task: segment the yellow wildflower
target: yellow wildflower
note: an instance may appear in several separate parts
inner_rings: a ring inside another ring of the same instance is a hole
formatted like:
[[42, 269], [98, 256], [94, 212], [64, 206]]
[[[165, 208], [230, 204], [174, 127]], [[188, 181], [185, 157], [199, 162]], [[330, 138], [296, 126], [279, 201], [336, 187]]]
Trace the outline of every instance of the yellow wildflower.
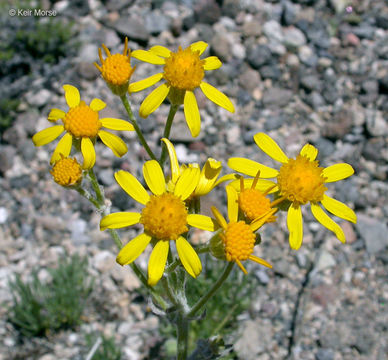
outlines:
[[99, 49], [99, 57], [101, 65], [94, 63], [97, 69], [101, 72], [102, 76], [114, 94], [121, 96], [127, 92], [129, 81], [132, 75], [135, 70], [135, 67], [132, 68], [130, 64], [131, 52], [128, 48], [128, 39], [126, 36], [125, 40], [125, 44], [123, 54], [116, 54], [112, 55], [107, 47], [103, 43], [102, 45], [107, 57], [104, 61], [100, 47]]
[[205, 71], [218, 69], [223, 65], [216, 56], [211, 56], [201, 60], [200, 57], [207, 47], [207, 43], [200, 41], [192, 44], [184, 50], [180, 47], [177, 52], [173, 52], [162, 46], [154, 46], [149, 51], [139, 50], [132, 51], [132, 57], [148, 63], [164, 66], [163, 71], [140, 81], [130, 84], [129, 88], [129, 92], [137, 92], [152, 86], [164, 78], [165, 82], [159, 86], [148, 95], [141, 105], [139, 111], [141, 117], [146, 117], [158, 108], [167, 96], [173, 104], [179, 105], [184, 104], [184, 112], [187, 124], [193, 137], [199, 136], [200, 128], [200, 116], [194, 90], [199, 87], [208, 98], [216, 104], [231, 112], [234, 112], [234, 107], [228, 97], [211, 85], [203, 81]]
[[129, 242], [121, 249], [117, 257], [117, 262], [122, 265], [131, 264], [143, 251], [153, 238], [156, 242], [150, 257], [148, 267], [148, 283], [153, 286], [159, 281], [163, 274], [167, 259], [170, 240], [175, 241], [177, 251], [183, 266], [191, 276], [197, 277], [202, 270], [202, 266], [199, 258], [195, 251], [186, 239], [181, 235], [188, 231], [188, 225], [207, 230], [214, 230], [214, 223], [205, 216], [194, 214], [188, 214], [184, 201], [188, 198], [198, 183], [199, 175], [199, 169], [193, 168], [188, 168], [184, 171], [176, 185], [173, 192], [168, 191], [164, 175], [160, 166], [156, 160], [150, 160], [143, 165], [143, 175], [146, 182], [153, 195], [149, 195], [139, 181], [128, 172], [121, 170], [115, 173], [115, 178], [119, 185], [134, 199], [145, 206], [141, 213], [131, 212], [120, 212], [107, 215], [101, 220], [100, 227], [102, 231], [108, 228], [120, 228], [140, 223], [144, 226], [144, 231]]
[[63, 125], [56, 125], [41, 131], [34, 135], [32, 139], [35, 146], [40, 146], [48, 144], [57, 138], [65, 131], [65, 134], [58, 143], [49, 163], [53, 163], [60, 159], [60, 153], [65, 157], [69, 156], [73, 142], [79, 140], [82, 154], [84, 159], [82, 167], [88, 170], [94, 166], [96, 157], [94, 145], [97, 136], [101, 139], [103, 143], [111, 149], [116, 156], [121, 157], [127, 152], [127, 146], [119, 137], [111, 133], [101, 129], [101, 127], [114, 130], [121, 130], [134, 131], [133, 126], [125, 120], [110, 118], [99, 119], [98, 112], [107, 106], [102, 100], [96, 98], [91, 101], [90, 105], [86, 105], [86, 103], [80, 99], [80, 94], [77, 88], [71, 85], [64, 85], [65, 95], [66, 101], [70, 109], [66, 112], [59, 109], [52, 109], [47, 117], [50, 122], [56, 122], [62, 118]]
[[81, 182], [82, 178], [82, 168], [74, 157], [74, 159], [68, 157], [64, 157], [61, 153], [61, 159], [55, 162], [54, 166], [50, 172], [53, 177], [54, 181], [60, 185], [66, 187], [76, 186]]
[[264, 133], [257, 133], [254, 137], [257, 146], [268, 155], [282, 164], [278, 171], [251, 160], [240, 158], [230, 158], [228, 164], [233, 170], [252, 176], [260, 170], [261, 177], [278, 179], [275, 190], [279, 192], [280, 197], [278, 201], [287, 200], [292, 202], [288, 209], [287, 224], [290, 233], [289, 238], [290, 247], [296, 250], [301, 247], [303, 235], [303, 227], [301, 206], [310, 203], [312, 213], [318, 222], [333, 232], [341, 242], [345, 242], [345, 235], [340, 226], [336, 223], [325, 213], [320, 204], [329, 212], [341, 218], [356, 223], [357, 217], [353, 210], [341, 202], [332, 198], [325, 194], [326, 190], [325, 184], [342, 180], [352, 175], [354, 171], [350, 165], [345, 163], [337, 164], [324, 168], [320, 167], [316, 158], [318, 151], [313, 145], [306, 144], [295, 159], [287, 157], [274, 140]]

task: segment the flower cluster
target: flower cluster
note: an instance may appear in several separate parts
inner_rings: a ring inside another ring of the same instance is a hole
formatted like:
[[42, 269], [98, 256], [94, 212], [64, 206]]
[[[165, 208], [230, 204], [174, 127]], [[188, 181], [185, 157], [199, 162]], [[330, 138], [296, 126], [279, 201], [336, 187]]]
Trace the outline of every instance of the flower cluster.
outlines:
[[[215, 104], [233, 113], [234, 106], [227, 96], [203, 80], [206, 71], [218, 69], [223, 65], [215, 55], [200, 59], [208, 45], [202, 41], [196, 42], [184, 49], [180, 47], [174, 52], [162, 46], [154, 46], [149, 51], [141, 50], [129, 51], [126, 38], [123, 54], [113, 54], [102, 44], [107, 59], [103, 58], [101, 48], [98, 53], [101, 64], [94, 63], [102, 77], [114, 94], [120, 97], [129, 116], [129, 121], [111, 118], [100, 118], [98, 113], [107, 105], [101, 100], [93, 99], [88, 106], [81, 98], [78, 89], [71, 85], [63, 85], [68, 111], [52, 109], [48, 116], [49, 121], [55, 123], [61, 120], [62, 124], [50, 127], [35, 134], [32, 140], [36, 146], [46, 145], [65, 133], [56, 146], [51, 159], [53, 166], [51, 173], [55, 181], [62, 186], [75, 188], [95, 204], [104, 214], [100, 223], [100, 230], [108, 229], [117, 237], [116, 229], [141, 224], [141, 232], [121, 248], [117, 256], [117, 262], [121, 265], [133, 264], [149, 245], [152, 249], [148, 263], [148, 285], [154, 286], [175, 266], [181, 266], [195, 279], [202, 271], [201, 260], [197, 252], [198, 246], [191, 243], [190, 236], [193, 227], [214, 233], [208, 245], [202, 245], [201, 252], [209, 252], [216, 259], [236, 264], [246, 274], [243, 262], [249, 260], [270, 268], [271, 264], [255, 255], [255, 246], [259, 244], [257, 231], [267, 223], [276, 222], [278, 210], [287, 210], [287, 225], [289, 232], [289, 243], [292, 249], [300, 249], [303, 237], [302, 207], [309, 205], [316, 220], [334, 233], [341, 242], [345, 242], [345, 235], [340, 226], [328, 216], [325, 210], [338, 217], [356, 223], [356, 215], [348, 206], [327, 195], [327, 184], [347, 178], [353, 174], [353, 168], [348, 164], [336, 164], [323, 168], [316, 159], [318, 151], [313, 145], [306, 144], [295, 158], [287, 156], [271, 137], [263, 133], [257, 133], [254, 137], [257, 146], [273, 159], [281, 164], [277, 170], [249, 159], [241, 158], [230, 158], [227, 162], [229, 167], [236, 172], [221, 176], [222, 166], [221, 161], [209, 157], [201, 169], [200, 164], [179, 164], [174, 146], [168, 137], [174, 114], [168, 119], [161, 143], [164, 147], [159, 162], [145, 140], [133, 114], [127, 99], [128, 94], [141, 91], [162, 81], [143, 101], [139, 110], [140, 117], [149, 117], [167, 98], [175, 112], [182, 105], [188, 127], [193, 137], [199, 136], [201, 127], [200, 114], [194, 92], [199, 89]], [[93, 171], [96, 160], [95, 144], [98, 137], [117, 156], [122, 157], [128, 150], [124, 140], [102, 128], [123, 131], [134, 131], [152, 159], [145, 162], [142, 171], [146, 187], [130, 172], [119, 170], [114, 175], [118, 184], [129, 196], [142, 205], [142, 211], [109, 213]], [[225, 183], [227, 199], [227, 222], [222, 210], [212, 207], [212, 217], [201, 214], [200, 206], [201, 198]], [[136, 67], [131, 66], [131, 58], [157, 65], [163, 66], [163, 71], [137, 82], [130, 82]], [[88, 171], [90, 181], [95, 193], [95, 198], [81, 187], [83, 170]], [[164, 160], [169, 154], [170, 174], [164, 173]], [[83, 158], [82, 167], [75, 158], [69, 158], [72, 151]]]

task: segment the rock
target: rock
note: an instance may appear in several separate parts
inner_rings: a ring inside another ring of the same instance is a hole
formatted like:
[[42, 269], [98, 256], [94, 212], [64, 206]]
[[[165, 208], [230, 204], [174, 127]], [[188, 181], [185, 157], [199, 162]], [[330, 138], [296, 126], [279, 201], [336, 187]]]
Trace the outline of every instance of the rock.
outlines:
[[388, 245], [388, 229], [387, 225], [383, 222], [365, 215], [360, 214], [356, 224], [356, 228], [359, 233], [364, 241], [369, 254], [376, 254], [386, 249]]
[[276, 21], [274, 20], [270, 20], [263, 25], [263, 32], [270, 41], [282, 43], [284, 39], [282, 28], [280, 24]]
[[264, 326], [258, 322], [252, 320], [248, 320], [240, 325], [241, 333], [240, 338], [234, 343], [234, 348], [239, 358], [246, 360], [257, 360], [260, 353], [264, 352], [271, 342], [271, 332]]
[[99, 180], [101, 181], [103, 185], [108, 186], [109, 186], [115, 183], [114, 175], [113, 173], [113, 169], [109, 168], [108, 169], [104, 169], [99, 171], [97, 175]]
[[322, 86], [321, 82], [319, 78], [316, 74], [311, 74], [309, 75], [305, 75], [301, 77], [300, 82], [300, 86], [309, 92], [315, 91], [314, 90], [319, 92], [321, 90]]
[[348, 6], [349, 2], [348, 0], [329, 0], [329, 2], [331, 6], [335, 11], [338, 14], [342, 14], [347, 6]]
[[366, 119], [366, 126], [369, 133], [373, 136], [384, 136], [388, 135], [388, 123], [386, 119], [384, 117], [382, 112], [378, 110], [377, 111], [373, 109], [365, 109]]
[[260, 68], [260, 75], [265, 79], [271, 79], [274, 81], [278, 81], [280, 78], [282, 74], [282, 73], [278, 66], [277, 65], [269, 66], [270, 65], [267, 66], [267, 65]]
[[255, 45], [247, 48], [247, 60], [250, 65], [255, 69], [259, 69], [262, 66], [270, 63], [272, 59], [272, 55], [270, 50], [268, 46], [266, 45]]
[[80, 58], [82, 62], [91, 63], [97, 61], [98, 57], [98, 47], [97, 45], [92, 43], [88, 43], [88, 44], [83, 45], [80, 50], [79, 57]]
[[326, 137], [334, 139], [340, 139], [350, 132], [350, 130], [353, 124], [353, 113], [349, 110], [344, 108], [338, 112], [331, 118], [329, 122], [326, 123], [323, 130], [322, 129], [322, 134]]
[[262, 101], [263, 101], [264, 106], [282, 107], [287, 105], [290, 101], [293, 95], [292, 91], [287, 89], [272, 87], [264, 92]]
[[93, 266], [101, 273], [106, 273], [112, 269], [116, 264], [115, 257], [112, 253], [106, 250], [103, 250], [99, 252], [93, 257], [92, 262]]
[[222, 11], [223, 15], [227, 16], [233, 19], [235, 19], [241, 9], [240, 1], [238, 0], [224, 0], [222, 4]]
[[37, 107], [41, 107], [47, 104], [51, 97], [52, 97], [52, 93], [48, 90], [46, 89], [42, 89], [36, 92], [34, 92], [30, 91], [30, 92], [26, 94], [26, 101], [31, 105]]
[[83, 78], [90, 81], [95, 80], [100, 74], [100, 72], [95, 66], [92, 62], [81, 62], [76, 65], [77, 73]]
[[8, 210], [4, 207], [0, 207], [0, 224], [5, 224], [8, 218]]
[[248, 37], [251, 36], [256, 37], [261, 35], [262, 30], [261, 23], [255, 19], [252, 19], [252, 20], [245, 22], [243, 25], [242, 31], [244, 36]]
[[316, 267], [317, 271], [321, 271], [334, 266], [336, 265], [336, 262], [334, 258], [330, 253], [326, 251], [322, 251], [322, 252], [316, 265]]
[[326, 307], [329, 303], [331, 303], [336, 299], [337, 295], [337, 290], [335, 286], [333, 285], [321, 284], [323, 285], [317, 285], [319, 286], [313, 288], [311, 292], [311, 297], [314, 302], [322, 306], [322, 307]]
[[311, 106], [313, 109], [317, 109], [320, 107], [325, 105], [325, 100], [321, 95], [319, 92], [313, 91], [312, 93], [308, 94], [305, 100], [307, 104]]
[[227, 39], [224, 35], [220, 34], [216, 34], [213, 38], [211, 42], [211, 48], [214, 53], [221, 61], [226, 62], [230, 59], [231, 53], [230, 45]]
[[293, 26], [292, 26], [285, 28], [283, 31], [283, 44], [288, 48], [292, 50], [296, 50], [297, 49], [301, 46], [306, 44], [306, 38], [302, 31], [297, 28]]
[[127, 36], [130, 40], [139, 41], [144, 43], [148, 41], [149, 34], [146, 28], [142, 22], [135, 18], [120, 17], [117, 21], [110, 22], [109, 25], [114, 28], [117, 32], [123, 36]]
[[316, 360], [334, 360], [334, 354], [333, 350], [329, 349], [324, 349], [322, 348], [318, 350], [315, 356], [316, 356]]
[[384, 13], [381, 13], [376, 16], [376, 25], [381, 28], [385, 30], [388, 30], [388, 12]]
[[312, 67], [316, 65], [318, 61], [318, 57], [317, 56], [311, 48], [310, 46], [304, 45], [305, 46], [301, 46], [298, 50], [298, 55], [301, 62], [310, 67]]
[[286, 118], [285, 116], [280, 114], [281, 115], [272, 115], [267, 118], [266, 119], [264, 126], [264, 127], [266, 131], [270, 131], [275, 130], [279, 128], [286, 122]]
[[150, 34], [155, 35], [160, 34], [160, 33], [169, 29], [171, 21], [170, 18], [161, 13], [159, 10], [155, 10], [151, 12], [146, 14], [144, 23], [147, 30]]
[[197, 22], [211, 25], [217, 22], [219, 19], [221, 15], [221, 11], [220, 7], [216, 1], [214, 0], [200, 0], [196, 2], [194, 9], [194, 13], [197, 20]]
[[31, 184], [31, 180], [30, 175], [26, 174], [10, 178], [10, 186], [15, 189], [21, 189], [28, 188]]
[[226, 133], [226, 137], [228, 144], [232, 145], [236, 145], [239, 141], [241, 138], [241, 132], [240, 127], [236, 125], [228, 129]]
[[261, 81], [260, 74], [256, 71], [252, 69], [248, 69], [240, 75], [238, 81], [241, 87], [250, 92], [251, 92], [260, 85]]
[[12, 168], [13, 164], [13, 159], [16, 153], [16, 151], [15, 147], [8, 145], [0, 145], [0, 174], [4, 175], [6, 171]]
[[67, 225], [68, 228], [71, 232], [71, 237], [73, 241], [76, 246], [82, 245], [89, 242], [90, 238], [89, 239], [89, 235], [86, 234], [87, 226], [87, 222], [80, 218], [78, 219], [70, 220]]

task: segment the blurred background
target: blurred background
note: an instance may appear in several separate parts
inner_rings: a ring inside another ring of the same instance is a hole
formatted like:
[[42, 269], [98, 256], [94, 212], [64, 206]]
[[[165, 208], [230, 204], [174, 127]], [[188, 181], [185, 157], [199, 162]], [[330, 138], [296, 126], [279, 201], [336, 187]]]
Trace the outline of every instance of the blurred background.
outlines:
[[[175, 119], [171, 136], [181, 162], [205, 162], [209, 156], [223, 162], [223, 174], [232, 172], [226, 165], [228, 157], [241, 156], [269, 165], [276, 165], [253, 143], [253, 135], [262, 130], [273, 137], [289, 156], [295, 156], [306, 142], [318, 147], [321, 167], [341, 162], [351, 163], [356, 172], [351, 178], [329, 185], [329, 194], [355, 209], [359, 219], [356, 225], [337, 219], [346, 233], [347, 243], [342, 245], [333, 234], [316, 222], [309, 210], [304, 213], [304, 243], [298, 252], [289, 249], [284, 213], [279, 214], [279, 223], [266, 225], [261, 232], [262, 242], [256, 253], [274, 265], [272, 271], [251, 263], [246, 277], [236, 271], [207, 310], [209, 322], [199, 321], [193, 328], [193, 338], [221, 334], [219, 358], [248, 360], [309, 359], [323, 360], [388, 359], [388, 264], [388, 5], [386, 0], [145, 0], [43, 0], [39, 1], [1, 1], [0, 9], [0, 359], [86, 359], [94, 343], [100, 346], [92, 359], [171, 359], [174, 355], [173, 329], [149, 309], [146, 292], [129, 269], [115, 264], [117, 250], [109, 235], [99, 231], [100, 214], [74, 191], [63, 189], [52, 180], [48, 163], [57, 141], [37, 149], [31, 141], [32, 135], [50, 125], [46, 118], [52, 107], [67, 110], [62, 85], [71, 84], [80, 89], [82, 99], [88, 103], [97, 96], [109, 105], [101, 115], [126, 119], [122, 104], [110, 92], [93, 64], [98, 61], [98, 49], [103, 42], [113, 53], [122, 51], [126, 35], [132, 50], [162, 45], [174, 50], [200, 40], [210, 44], [205, 54], [218, 56], [224, 64], [221, 69], [207, 73], [206, 80], [229, 96], [237, 108], [235, 114], [230, 114], [207, 100], [200, 91], [197, 95], [202, 121], [201, 134], [196, 138], [191, 138], [181, 108]], [[149, 158], [133, 135], [121, 132], [130, 150], [122, 159], [116, 158], [106, 146], [97, 143], [96, 172], [114, 211], [132, 211], [138, 205], [116, 185], [113, 175], [119, 169], [127, 170], [140, 178], [142, 164]], [[146, 119], [139, 119], [140, 126], [153, 150], [159, 152], [159, 142], [169, 107], [166, 103]], [[216, 277], [223, 265], [209, 257], [204, 260], [204, 273], [194, 282], [189, 282], [194, 300]], [[205, 214], [212, 204], [225, 210], [225, 190], [219, 189], [203, 200], [202, 207]], [[137, 81], [159, 71], [161, 67], [140, 63], [132, 78]], [[150, 89], [130, 96], [135, 114]], [[134, 227], [119, 231], [125, 243], [137, 234], [138, 229]], [[192, 239], [198, 243], [209, 240], [210, 234], [195, 230]], [[136, 262], [146, 270], [149, 253], [145, 253]]]

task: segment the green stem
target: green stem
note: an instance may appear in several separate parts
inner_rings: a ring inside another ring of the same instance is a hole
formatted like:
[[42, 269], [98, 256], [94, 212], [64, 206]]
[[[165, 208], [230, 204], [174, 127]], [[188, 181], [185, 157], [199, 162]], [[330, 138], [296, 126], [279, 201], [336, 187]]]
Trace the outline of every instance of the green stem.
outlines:
[[179, 311], [176, 325], [177, 333], [177, 360], [187, 360], [188, 346], [189, 322], [187, 318], [183, 313], [183, 311]]
[[99, 184], [95, 174], [94, 173], [93, 168], [91, 168], [88, 172], [91, 182], [92, 187], [96, 194], [96, 199], [99, 204], [101, 205], [96, 208], [100, 209], [104, 206], [105, 202], [104, 196], [102, 192]]
[[133, 125], [138, 137], [144, 148], [147, 152], [151, 159], [156, 160], [158, 159], [156, 157], [150, 148], [141, 131], [131, 109], [131, 107], [126, 95], [122, 95], [124, 96], [120, 96], [120, 98], [124, 106], [129, 117], [129, 122]]
[[194, 317], [196, 314], [207, 302], [217, 291], [228, 277], [234, 265], [234, 262], [229, 262], [225, 267], [222, 274], [220, 276], [210, 289], [209, 289], [207, 293], [205, 293], [191, 309], [189, 313], [186, 315], [189, 317]]
[[94, 197], [86, 190], [81, 187], [77, 187], [79, 188], [76, 188], [76, 191], [82, 196], [92, 203], [98, 210], [100, 206], [100, 205]]
[[[96, 199], [91, 196], [85, 189], [79, 188], [77, 190], [80, 194], [88, 199], [98, 210], [102, 210], [102, 215], [108, 215], [109, 211], [109, 208], [105, 207], [105, 198], [94, 172], [91, 168], [88, 173], [89, 173], [91, 184], [96, 194]], [[130, 265], [134, 272], [145, 287], [147, 288], [163, 309], [167, 309], [167, 304], [157, 292], [154, 288], [149, 285], [145, 276], [135, 263], [131, 263]], [[117, 247], [120, 249], [123, 247], [120, 237], [115, 229], [109, 229], [109, 232]]]
[[[171, 104], [169, 112], [164, 131], [163, 136], [163, 138], [169, 138], [172, 124], [173, 122], [174, 117], [179, 107], [179, 105], [175, 105]], [[163, 168], [164, 161], [166, 160], [167, 154], [167, 148], [165, 144], [163, 142], [161, 156], [159, 162], [161, 167]]]

